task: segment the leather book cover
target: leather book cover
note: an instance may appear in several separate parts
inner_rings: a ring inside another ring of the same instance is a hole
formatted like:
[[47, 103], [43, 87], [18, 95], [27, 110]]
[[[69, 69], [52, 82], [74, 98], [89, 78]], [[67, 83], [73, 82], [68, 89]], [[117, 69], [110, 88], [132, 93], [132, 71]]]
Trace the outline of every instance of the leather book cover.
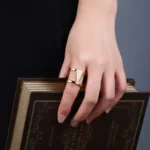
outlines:
[[80, 105], [84, 96], [84, 88], [80, 91], [77, 97], [70, 115], [67, 119], [62, 125], [57, 122], [57, 111], [62, 95], [63, 90], [65, 85], [65, 79], [20, 79], [18, 82], [15, 100], [12, 115], [10, 128], [7, 141], [6, 150], [93, 150], [136, 150], [136, 148], [141, 129], [148, 100], [149, 96], [149, 92], [126, 92], [122, 98], [116, 106], [111, 110], [109, 114], [105, 114], [105, 113], [95, 120], [89, 125], [84, 122], [80, 123], [77, 127], [71, 127], [70, 122], [71, 118], [76, 111]]

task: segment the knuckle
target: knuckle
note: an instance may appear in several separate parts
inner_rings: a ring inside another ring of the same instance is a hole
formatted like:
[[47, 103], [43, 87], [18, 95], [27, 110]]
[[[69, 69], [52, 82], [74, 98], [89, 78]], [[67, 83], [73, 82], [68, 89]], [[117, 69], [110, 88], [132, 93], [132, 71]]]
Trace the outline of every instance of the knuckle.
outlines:
[[62, 103], [61, 106], [61, 110], [60, 111], [62, 115], [63, 113], [66, 117], [69, 113], [70, 111], [70, 109], [66, 103]]
[[66, 117], [69, 113], [70, 112], [66, 109], [63, 109], [61, 112], [61, 114], [65, 115]]
[[80, 53], [78, 56], [77, 60], [79, 61], [77, 62], [83, 63], [81, 62], [85, 62], [85, 63], [89, 61], [90, 60], [89, 56], [88, 56], [84, 54]]
[[70, 111], [64, 110], [59, 112], [65, 116], [68, 116], [69, 112]]
[[88, 105], [90, 105], [95, 106], [97, 103], [98, 99], [94, 98], [86, 98], [86, 101]]
[[96, 64], [100, 66], [104, 66], [108, 64], [108, 61], [105, 59], [99, 60], [101, 59], [95, 59]]
[[104, 96], [104, 100], [105, 99], [108, 101], [112, 101], [114, 99], [114, 95], [112, 94], [108, 94]]
[[115, 62], [116, 61], [110, 60], [106, 63], [106, 66], [110, 69], [115, 69], [113, 68], [119, 64]]
[[71, 84], [68, 86], [66, 86], [66, 88], [64, 92], [67, 97], [69, 97], [74, 98], [76, 94], [75, 94], [74, 90], [73, 90], [75, 85]]
[[96, 64], [102, 68], [107, 68], [111, 70], [113, 69], [115, 65], [113, 64], [115, 64], [114, 61], [105, 59], [104, 60], [100, 60], [96, 61]]

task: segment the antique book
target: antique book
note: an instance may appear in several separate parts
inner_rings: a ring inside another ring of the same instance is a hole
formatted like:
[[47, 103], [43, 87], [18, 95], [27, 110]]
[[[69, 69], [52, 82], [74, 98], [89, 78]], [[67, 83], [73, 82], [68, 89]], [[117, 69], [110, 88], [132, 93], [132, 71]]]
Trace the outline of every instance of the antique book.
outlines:
[[57, 120], [57, 111], [61, 98], [66, 83], [66, 79], [19, 79], [17, 85], [15, 99], [14, 103], [9, 131], [5, 150], [93, 150], [134, 150], [136, 149], [140, 133], [149, 97], [149, 92], [140, 92], [136, 90], [135, 85], [135, 81], [132, 79], [127, 79], [127, 90], [121, 99], [115, 107], [107, 114], [105, 112], [91, 123], [87, 124], [84, 122], [80, 123], [77, 127], [70, 127], [70, 121], [73, 116], [80, 105], [84, 96], [85, 89], [84, 85], [81, 89], [76, 99], [71, 112], [68, 118], [63, 124], [59, 124]]

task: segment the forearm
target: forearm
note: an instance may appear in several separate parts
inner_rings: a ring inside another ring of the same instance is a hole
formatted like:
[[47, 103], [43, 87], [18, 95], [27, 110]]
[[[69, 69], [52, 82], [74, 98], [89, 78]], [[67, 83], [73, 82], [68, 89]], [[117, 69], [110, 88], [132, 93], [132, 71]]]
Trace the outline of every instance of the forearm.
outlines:
[[77, 13], [77, 18], [81, 18], [81, 19], [99, 22], [104, 21], [106, 18], [110, 18], [108, 19], [114, 21], [116, 16], [117, 10], [117, 0], [79, 0], [78, 8]]

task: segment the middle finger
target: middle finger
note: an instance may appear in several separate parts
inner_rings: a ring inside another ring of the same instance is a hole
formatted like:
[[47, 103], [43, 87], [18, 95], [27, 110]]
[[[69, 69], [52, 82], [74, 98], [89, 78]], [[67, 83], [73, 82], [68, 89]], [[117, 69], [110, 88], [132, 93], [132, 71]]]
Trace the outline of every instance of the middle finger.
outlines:
[[92, 66], [89, 66], [87, 69], [88, 73], [88, 77], [87, 80], [85, 96], [83, 101], [82, 102], [82, 103], [74, 117], [71, 123], [72, 126], [75, 126], [82, 121], [84, 121], [90, 113], [95, 106], [97, 104], [100, 91], [100, 88], [101, 84], [100, 84], [102, 76], [102, 70], [100, 69], [98, 69]]

